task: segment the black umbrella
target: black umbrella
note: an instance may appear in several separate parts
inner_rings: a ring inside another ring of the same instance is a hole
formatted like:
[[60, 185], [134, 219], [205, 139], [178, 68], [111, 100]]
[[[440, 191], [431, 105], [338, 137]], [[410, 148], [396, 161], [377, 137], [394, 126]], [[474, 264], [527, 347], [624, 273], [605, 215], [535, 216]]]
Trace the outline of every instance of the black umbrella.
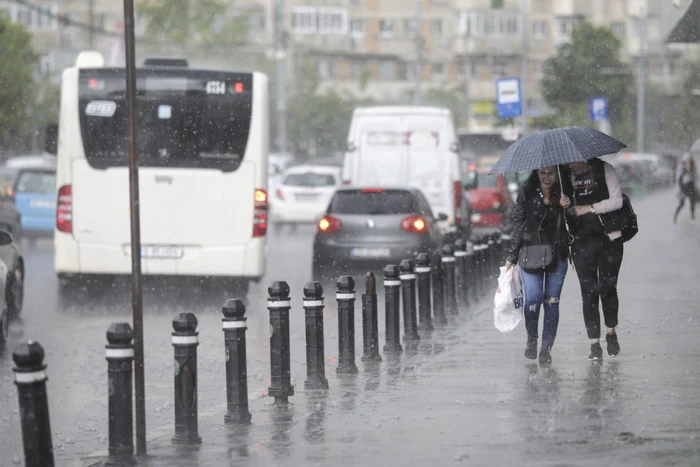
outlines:
[[573, 126], [546, 130], [532, 134], [516, 141], [507, 149], [489, 173], [494, 174], [503, 174], [531, 170], [574, 162], [580, 162], [609, 154], [617, 153], [627, 145], [597, 130], [587, 127]]

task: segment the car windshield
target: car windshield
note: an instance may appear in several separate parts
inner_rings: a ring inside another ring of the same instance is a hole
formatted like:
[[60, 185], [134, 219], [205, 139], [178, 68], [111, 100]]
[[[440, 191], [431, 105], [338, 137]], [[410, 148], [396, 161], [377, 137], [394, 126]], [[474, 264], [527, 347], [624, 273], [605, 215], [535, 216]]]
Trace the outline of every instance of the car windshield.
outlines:
[[359, 214], [382, 215], [408, 214], [416, 212], [416, 205], [414, 197], [410, 192], [401, 190], [384, 190], [380, 191], [374, 190], [345, 190], [336, 193], [331, 201], [328, 212], [336, 214]]
[[298, 173], [288, 174], [285, 178], [283, 184], [288, 186], [307, 187], [321, 187], [334, 186], [336, 183], [334, 176], [330, 174], [326, 174], [307, 172], [309, 173]]
[[51, 195], [55, 194], [56, 186], [56, 176], [55, 172], [39, 171], [23, 171], [18, 178], [16, 186], [16, 194], [25, 193]]
[[496, 175], [479, 174], [477, 184], [479, 188], [497, 188], [498, 186], [497, 182], [498, 182]]

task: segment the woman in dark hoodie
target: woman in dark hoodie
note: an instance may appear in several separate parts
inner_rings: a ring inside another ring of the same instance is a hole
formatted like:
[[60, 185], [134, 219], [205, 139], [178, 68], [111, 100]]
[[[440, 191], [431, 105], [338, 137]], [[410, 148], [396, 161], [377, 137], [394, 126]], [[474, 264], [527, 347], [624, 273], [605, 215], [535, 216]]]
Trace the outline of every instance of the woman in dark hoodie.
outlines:
[[568, 267], [566, 258], [568, 257], [567, 236], [564, 211], [570, 204], [569, 197], [563, 196], [557, 167], [546, 167], [533, 172], [520, 188], [512, 216], [512, 240], [505, 267], [509, 269], [518, 262], [523, 247], [530, 245], [552, 245], [554, 252], [553, 260], [550, 266], [546, 268], [531, 269], [521, 263], [521, 273], [525, 296], [524, 310], [527, 334], [525, 357], [531, 359], [537, 358], [538, 329], [540, 305], [544, 307], [544, 319], [541, 348], [539, 358], [541, 364], [551, 364], [551, 351], [557, 332], [559, 317], [559, 299]]

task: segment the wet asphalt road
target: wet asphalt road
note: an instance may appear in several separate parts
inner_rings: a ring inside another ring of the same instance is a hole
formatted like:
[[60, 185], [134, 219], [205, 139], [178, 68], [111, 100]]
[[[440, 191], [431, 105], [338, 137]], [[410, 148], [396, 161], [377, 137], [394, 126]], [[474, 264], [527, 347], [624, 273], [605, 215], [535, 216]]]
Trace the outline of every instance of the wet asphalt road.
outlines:
[[[331, 390], [323, 399], [302, 393], [305, 376], [301, 290], [310, 273], [310, 230], [271, 239], [268, 279], [286, 279], [292, 288], [292, 375], [297, 392], [288, 411], [272, 407], [267, 397], [252, 404], [253, 426], [246, 430], [230, 430], [220, 425], [223, 415], [214, 409], [225, 401], [222, 334], [220, 327], [220, 299], [177, 289], [147, 293], [145, 307], [148, 430], [151, 435], [172, 421], [172, 348], [169, 341], [171, 316], [178, 311], [196, 311], [200, 321], [200, 392], [201, 432], [206, 444], [197, 451], [175, 451], [169, 446], [170, 428], [149, 447], [157, 457], [152, 465], [385, 465], [424, 465], [428, 462], [491, 465], [700, 465], [700, 320], [697, 315], [700, 244], [699, 228], [682, 220], [677, 227], [671, 226], [672, 194], [656, 193], [634, 203], [640, 218], [641, 234], [627, 245], [620, 284], [622, 310], [619, 331], [622, 354], [598, 364], [587, 362], [588, 346], [580, 311], [580, 297], [574, 271], [570, 271], [563, 294], [560, 325], [551, 368], [540, 368], [522, 356], [525, 338], [522, 323], [514, 332], [503, 335], [494, 330], [488, 298], [447, 332], [436, 334], [397, 364], [385, 361], [377, 369], [360, 366], [361, 340], [359, 312], [357, 317], [358, 378], [336, 379], [337, 325], [332, 294], [326, 294], [326, 352]], [[13, 324], [14, 340], [33, 337], [43, 344], [47, 353], [51, 414], [58, 465], [74, 465], [70, 461], [106, 447], [106, 363], [104, 359], [104, 333], [110, 322], [130, 319], [129, 288], [116, 289], [95, 300], [70, 309], [57, 307], [50, 246], [41, 246], [37, 251], [27, 252], [27, 299], [21, 322]], [[269, 385], [269, 357], [265, 283], [250, 290], [248, 349], [249, 387], [253, 391]], [[9, 355], [0, 357], [0, 465], [21, 465], [21, 444], [16, 395]], [[383, 345], [383, 302], [380, 296], [380, 338]]]

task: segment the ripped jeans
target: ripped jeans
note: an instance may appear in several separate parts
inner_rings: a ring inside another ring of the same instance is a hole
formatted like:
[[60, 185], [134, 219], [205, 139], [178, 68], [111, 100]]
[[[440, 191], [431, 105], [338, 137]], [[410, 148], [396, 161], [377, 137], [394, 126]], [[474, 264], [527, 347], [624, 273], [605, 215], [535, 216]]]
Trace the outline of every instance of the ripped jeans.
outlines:
[[544, 311], [544, 320], [542, 336], [542, 348], [551, 349], [555, 341], [559, 319], [559, 301], [568, 266], [566, 259], [557, 257], [555, 265], [549, 270], [545, 271], [527, 272], [521, 269], [521, 274], [524, 292], [524, 307], [525, 321], [528, 339], [536, 339], [538, 335], [538, 327], [540, 306], [543, 305]]

